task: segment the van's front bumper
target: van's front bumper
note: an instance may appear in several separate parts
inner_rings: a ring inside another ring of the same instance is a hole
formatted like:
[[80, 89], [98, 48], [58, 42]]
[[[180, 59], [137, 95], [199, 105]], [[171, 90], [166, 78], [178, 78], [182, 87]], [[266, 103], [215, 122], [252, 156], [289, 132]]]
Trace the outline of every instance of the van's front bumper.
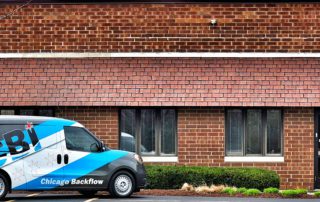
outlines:
[[142, 165], [144, 164], [139, 164], [137, 169], [136, 180], [137, 185], [136, 183], [137, 190], [135, 191], [139, 191], [140, 189], [145, 187], [147, 183], [146, 171], [144, 166]]

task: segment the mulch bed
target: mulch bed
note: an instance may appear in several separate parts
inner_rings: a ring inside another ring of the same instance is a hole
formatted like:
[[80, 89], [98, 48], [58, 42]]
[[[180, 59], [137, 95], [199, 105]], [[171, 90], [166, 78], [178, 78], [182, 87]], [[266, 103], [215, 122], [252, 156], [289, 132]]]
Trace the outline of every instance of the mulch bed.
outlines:
[[[277, 194], [261, 194], [257, 196], [247, 196], [240, 194], [231, 195], [222, 193], [200, 193], [185, 191], [180, 190], [176, 189], [170, 189], [166, 190], [162, 189], [141, 189], [141, 191], [133, 194], [133, 195], [138, 196], [148, 195], [151, 196], [187, 196], [208, 197], [231, 197], [252, 198], [287, 198]], [[42, 194], [69, 194], [80, 195], [79, 192], [71, 191], [43, 191]], [[306, 199], [313, 199], [317, 198], [315, 196], [307, 195], [303, 195], [299, 197], [295, 197], [295, 198]], [[14, 191], [14, 193], [26, 193], [31, 194], [34, 192]], [[109, 193], [105, 192], [100, 192], [96, 195], [107, 194]]]
[[[168, 190], [156, 189], [143, 189], [139, 192], [134, 194], [137, 195], [144, 195], [163, 196], [190, 196], [209, 197], [240, 197], [259, 198], [285, 198], [278, 194], [261, 194], [257, 196], [247, 196], [240, 194], [231, 195], [222, 193], [201, 193], [191, 192], [179, 190], [172, 189]], [[316, 197], [309, 195], [303, 195], [297, 198], [310, 199], [315, 199]]]

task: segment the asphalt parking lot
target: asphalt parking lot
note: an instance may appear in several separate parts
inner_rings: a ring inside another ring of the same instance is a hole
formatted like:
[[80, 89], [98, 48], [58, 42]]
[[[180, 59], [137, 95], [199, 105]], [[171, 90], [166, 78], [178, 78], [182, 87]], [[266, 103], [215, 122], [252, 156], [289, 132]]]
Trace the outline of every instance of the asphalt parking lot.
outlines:
[[319, 199], [299, 199], [301, 200], [293, 199], [274, 199], [252, 198], [225, 198], [203, 197], [197, 197], [175, 196], [142, 196], [136, 195], [126, 199], [112, 199], [109, 195], [105, 194], [100, 194], [90, 198], [86, 198], [81, 195], [73, 194], [56, 194], [34, 193], [28, 194], [8, 194], [5, 201], [11, 202], [20, 201], [57, 201], [57, 200], [61, 201], [80, 202], [94, 202], [98, 201], [119, 202], [154, 202], [152, 201], [159, 202], [236, 202], [246, 202], [244, 201], [253, 202], [274, 202], [278, 201], [283, 202], [293, 201], [304, 202], [311, 202], [315, 201], [319, 202]]

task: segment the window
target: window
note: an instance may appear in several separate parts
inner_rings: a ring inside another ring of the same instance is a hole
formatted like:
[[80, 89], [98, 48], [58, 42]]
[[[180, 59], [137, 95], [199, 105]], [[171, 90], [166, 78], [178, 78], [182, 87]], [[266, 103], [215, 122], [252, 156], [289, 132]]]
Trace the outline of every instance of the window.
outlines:
[[227, 156], [259, 156], [276, 155], [280, 156], [283, 150], [282, 145], [282, 111], [278, 109], [229, 109], [226, 113], [226, 139], [225, 143], [226, 153]]
[[4, 110], [6, 109], [0, 111], [1, 113], [1, 115], [15, 115], [15, 111], [13, 110], [8, 109], [10, 110]]
[[147, 156], [176, 156], [176, 114], [175, 110], [171, 109], [122, 109], [120, 112], [120, 149], [138, 153]]
[[100, 143], [94, 136], [89, 133], [86, 129], [78, 127], [64, 127], [66, 145], [67, 149], [72, 150], [88, 152], [98, 152]]
[[44, 116], [53, 117], [54, 115], [54, 110], [50, 108], [26, 108], [22, 107], [24, 108], [13, 108], [15, 109], [9, 108], [5, 108], [0, 110], [0, 115], [19, 115], [36, 116]]
[[39, 109], [38, 112], [39, 116], [44, 116], [53, 117], [54, 115], [53, 110], [51, 109]]
[[20, 109], [20, 113], [18, 114], [22, 115], [26, 115], [30, 116], [35, 115], [35, 110], [33, 109]]

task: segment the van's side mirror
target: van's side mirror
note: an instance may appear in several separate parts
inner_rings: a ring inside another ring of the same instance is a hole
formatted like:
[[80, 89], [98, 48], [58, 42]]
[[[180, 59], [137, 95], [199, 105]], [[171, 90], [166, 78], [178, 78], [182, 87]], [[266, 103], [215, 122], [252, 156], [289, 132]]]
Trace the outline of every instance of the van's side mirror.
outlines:
[[94, 143], [90, 145], [90, 151], [93, 152], [98, 152], [99, 150], [99, 145], [98, 145], [95, 143]]
[[103, 143], [105, 142], [101, 141], [101, 145], [100, 150], [102, 152], [107, 151], [110, 149]]
[[105, 145], [102, 145], [101, 150], [102, 151], [106, 151], [106, 149]]
[[100, 145], [100, 151], [103, 151], [101, 152], [106, 151], [106, 147], [103, 140], [101, 140]]

